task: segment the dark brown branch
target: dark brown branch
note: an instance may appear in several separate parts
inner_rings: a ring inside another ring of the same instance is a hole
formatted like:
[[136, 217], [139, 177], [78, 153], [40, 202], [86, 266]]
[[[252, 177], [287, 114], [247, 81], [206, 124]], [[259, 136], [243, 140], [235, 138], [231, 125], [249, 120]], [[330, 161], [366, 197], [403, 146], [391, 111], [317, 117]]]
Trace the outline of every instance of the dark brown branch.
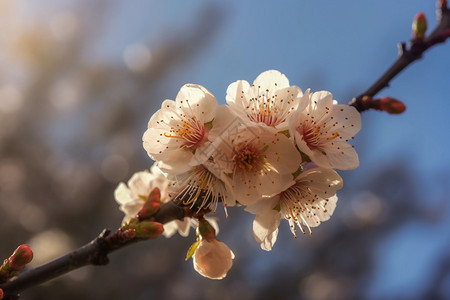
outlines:
[[389, 86], [389, 82], [410, 64], [415, 61], [421, 58], [424, 52], [437, 44], [445, 42], [446, 39], [450, 37], [450, 11], [446, 5], [440, 8], [438, 13], [439, 23], [429, 36], [423, 39], [415, 39], [411, 40], [409, 50], [404, 42], [399, 45], [399, 56], [390, 68], [371, 86], [364, 92], [350, 102], [349, 105], [353, 106], [360, 112], [373, 108], [370, 103], [363, 100], [364, 96], [373, 97], [384, 88]]
[[[127, 238], [126, 234], [119, 229], [115, 233], [111, 235], [109, 230], [105, 230], [97, 237], [89, 243], [63, 256], [43, 265], [22, 273], [14, 279], [6, 283], [0, 284], [0, 288], [4, 291], [5, 295], [4, 299], [17, 299], [19, 293], [26, 289], [58, 277], [71, 271], [87, 265], [106, 265], [109, 261], [107, 255], [116, 250], [139, 241], [139, 239]], [[176, 219], [183, 219], [189, 209], [178, 206], [171, 201], [161, 206], [160, 210], [154, 215], [155, 221], [163, 224]]]

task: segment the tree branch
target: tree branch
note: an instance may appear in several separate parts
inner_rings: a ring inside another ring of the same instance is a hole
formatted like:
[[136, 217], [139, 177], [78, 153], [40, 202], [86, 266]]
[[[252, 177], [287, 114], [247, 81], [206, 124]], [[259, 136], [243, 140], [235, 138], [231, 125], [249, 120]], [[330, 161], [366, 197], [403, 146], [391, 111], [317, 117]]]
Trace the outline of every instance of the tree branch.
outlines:
[[371, 86], [364, 92], [350, 102], [349, 105], [353, 106], [360, 112], [374, 108], [372, 98], [374, 96], [384, 88], [389, 86], [389, 82], [410, 64], [415, 61], [421, 58], [424, 52], [437, 44], [445, 42], [450, 36], [450, 11], [444, 1], [441, 2], [442, 7], [438, 9], [438, 15], [439, 23], [428, 37], [421, 39], [415, 39], [411, 40], [409, 50], [405, 43], [399, 43], [399, 56], [390, 68]]
[[[132, 236], [127, 235], [128, 233], [119, 229], [114, 234], [110, 234], [110, 230], [105, 229], [99, 236], [87, 244], [63, 256], [43, 265], [27, 271], [10, 281], [0, 284], [0, 288], [4, 290], [4, 299], [17, 299], [20, 292], [26, 289], [40, 284], [87, 265], [106, 265], [109, 261], [107, 255], [116, 250], [144, 239], [137, 239]], [[161, 223], [166, 223], [176, 219], [183, 219], [190, 209], [178, 206], [174, 202], [170, 201], [162, 206], [154, 216], [154, 221]]]

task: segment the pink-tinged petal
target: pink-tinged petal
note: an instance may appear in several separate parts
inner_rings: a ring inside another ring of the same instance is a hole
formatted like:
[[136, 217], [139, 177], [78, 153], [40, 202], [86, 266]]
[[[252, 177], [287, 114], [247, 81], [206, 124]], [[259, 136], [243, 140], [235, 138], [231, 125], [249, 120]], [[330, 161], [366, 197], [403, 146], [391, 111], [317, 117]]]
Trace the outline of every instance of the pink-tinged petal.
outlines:
[[195, 162], [193, 153], [188, 151], [172, 151], [166, 153], [163, 160], [158, 162], [158, 166], [163, 172], [168, 173], [173, 175], [178, 174], [185, 172], [191, 168], [191, 161], [193, 165]]
[[274, 171], [267, 171], [264, 175], [260, 176], [260, 181], [257, 187], [257, 191], [259, 195], [266, 197], [271, 197], [277, 195], [285, 189], [287, 184], [288, 184], [292, 181], [293, 177], [291, 173], [280, 174]]
[[141, 199], [133, 199], [132, 201], [125, 203], [121, 205], [120, 210], [125, 213], [124, 219], [123, 220], [123, 224], [125, 223], [132, 218], [136, 216], [139, 211], [140, 211], [144, 204], [144, 201]]
[[317, 122], [323, 118], [326, 114], [330, 112], [333, 107], [333, 102], [332, 95], [330, 92], [326, 91], [319, 91], [311, 94], [310, 95], [310, 102], [309, 107], [306, 108], [305, 112], [310, 114], [314, 119]]
[[334, 212], [336, 205], [338, 199], [336, 195], [334, 195], [326, 199], [321, 199], [320, 201], [316, 201], [310, 208], [310, 212], [303, 214], [303, 221], [302, 221], [304, 225], [308, 224], [309, 227], [315, 227], [319, 226], [323, 222], [329, 220], [331, 216]]
[[297, 179], [302, 185], [308, 187], [312, 193], [320, 197], [325, 198], [331, 197], [331, 196], [336, 194], [337, 190], [341, 189], [343, 186], [343, 181], [341, 177], [335, 171], [331, 169], [321, 168], [312, 168], [300, 174]]
[[275, 168], [279, 173], [284, 174], [290, 174], [296, 171], [302, 162], [301, 156], [289, 138], [282, 134], [277, 133], [274, 139], [268, 144], [268, 148], [265, 152], [267, 156], [267, 160], [269, 164]]
[[262, 250], [270, 251], [276, 241], [278, 233], [278, 227], [280, 223], [281, 217], [281, 213], [273, 209], [264, 215], [256, 215], [253, 224], [253, 231], [255, 239], [259, 244], [260, 242]]
[[248, 103], [247, 104], [246, 94], [250, 88], [250, 84], [247, 81], [243, 80], [239, 80], [237, 81], [232, 83], [228, 86], [226, 94], [226, 101], [230, 107], [242, 108], [246, 107]]
[[361, 119], [360, 114], [354, 107], [347, 105], [335, 105], [332, 112], [330, 114], [330, 118], [333, 118], [329, 122], [333, 124], [333, 126], [329, 128], [331, 132], [338, 132], [339, 136], [337, 136], [336, 140], [343, 141], [350, 139], [357, 133], [361, 130]]
[[[298, 104], [294, 112], [297, 116], [298, 113], [298, 115], [296, 118], [297, 122], [300, 116], [302, 111], [304, 111], [309, 104], [310, 102], [310, 89], [308, 88], [301, 96], [298, 102]], [[294, 116], [291, 116], [291, 120], [293, 117]], [[298, 123], [299, 122], [295, 123], [298, 124]], [[288, 123], [290, 124], [292, 123]], [[290, 126], [292, 125], [288, 125]]]
[[210, 141], [214, 141], [218, 138], [220, 138], [227, 134], [227, 132], [235, 130], [241, 123], [236, 115], [231, 111], [229, 107], [225, 105], [222, 105], [217, 108], [217, 112], [215, 117], [212, 123], [212, 127], [208, 134], [208, 138]]
[[229, 249], [227, 245], [220, 241], [216, 239], [210, 241], [202, 239], [194, 253], [193, 258], [194, 269], [200, 274], [205, 277], [213, 279], [221, 279], [226, 276], [228, 271], [231, 267], [234, 256], [233, 252]]
[[[232, 181], [231, 187], [233, 191], [235, 197], [238, 202], [244, 205], [250, 205], [256, 202], [261, 199], [262, 195], [258, 190], [259, 184], [259, 178], [243, 178], [240, 176], [234, 176], [237, 178], [233, 178]], [[274, 188], [276, 186], [271, 186]]]
[[189, 231], [191, 226], [191, 222], [190, 218], [186, 218], [186, 217], [182, 220], [175, 220], [175, 222], [177, 226], [178, 231], [181, 236], [186, 237], [189, 235]]
[[331, 216], [334, 212], [336, 205], [338, 199], [336, 195], [334, 195], [328, 198], [315, 201], [312, 205], [309, 205], [309, 212], [303, 214], [303, 219], [302, 221], [304, 225], [308, 224], [309, 227], [316, 227], [320, 225], [320, 223], [329, 220]]
[[177, 104], [187, 117], [195, 117], [203, 123], [210, 122], [214, 118], [216, 109], [218, 106], [217, 100], [207, 89], [200, 85], [194, 84], [187, 84], [182, 87], [177, 95], [176, 100]]
[[285, 75], [280, 72], [276, 70], [269, 70], [262, 73], [257, 77], [253, 83], [254, 87], [259, 87], [263, 90], [269, 89], [270, 90], [275, 89], [279, 89], [287, 87], [289, 87], [289, 81]]
[[144, 171], [142, 172], [138, 172], [133, 175], [128, 182], [128, 186], [132, 192], [134, 196], [139, 197], [140, 195], [145, 196], [149, 195], [153, 188], [152, 184], [151, 186], [151, 182], [155, 177], [152, 173], [151, 175], [148, 171]]
[[[316, 212], [317, 216], [317, 217], [321, 222], [329, 220], [333, 213], [334, 213], [338, 199], [339, 198], [335, 195], [327, 199], [323, 200], [322, 201], [321, 205], [324, 206], [325, 206], [326, 210], [319, 210]], [[313, 227], [315, 227], [314, 224]]]
[[344, 170], [351, 170], [357, 168], [359, 165], [359, 159], [357, 154], [354, 148], [350, 145], [346, 143], [339, 143], [338, 145], [339, 149], [335, 148], [328, 152], [327, 155], [329, 161], [332, 167], [337, 169]]
[[117, 203], [122, 204], [126, 203], [132, 200], [131, 192], [130, 191], [127, 186], [123, 183], [120, 183], [116, 189], [115, 188], [114, 195]]
[[170, 222], [163, 224], [164, 231], [163, 232], [164, 237], [169, 238], [173, 236], [177, 231], [178, 228], [176, 222], [174, 221], [170, 221]]

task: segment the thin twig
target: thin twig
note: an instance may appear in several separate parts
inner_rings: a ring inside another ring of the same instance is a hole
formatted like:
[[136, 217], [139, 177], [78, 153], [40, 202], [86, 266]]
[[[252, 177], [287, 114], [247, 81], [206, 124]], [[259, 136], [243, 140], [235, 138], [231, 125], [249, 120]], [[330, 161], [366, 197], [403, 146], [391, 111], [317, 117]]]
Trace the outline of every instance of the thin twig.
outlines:
[[421, 58], [424, 52], [437, 44], [445, 42], [446, 39], [450, 37], [450, 11], [446, 5], [446, 4], [439, 8], [438, 15], [439, 23], [429, 36], [423, 39], [413, 39], [410, 44], [410, 48], [408, 50], [405, 43], [399, 43], [399, 56], [390, 68], [371, 86], [364, 92], [350, 102], [349, 105], [353, 106], [360, 112], [373, 108], [370, 103], [363, 100], [366, 95], [369, 99], [373, 97], [384, 88], [389, 86], [390, 81], [410, 64], [415, 61]]

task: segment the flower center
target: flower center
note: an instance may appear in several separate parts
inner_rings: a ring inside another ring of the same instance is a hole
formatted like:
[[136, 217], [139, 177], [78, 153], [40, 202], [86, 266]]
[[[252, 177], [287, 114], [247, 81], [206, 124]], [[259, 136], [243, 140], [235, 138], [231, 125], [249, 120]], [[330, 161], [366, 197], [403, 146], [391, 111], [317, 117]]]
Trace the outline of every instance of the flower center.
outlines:
[[206, 140], [207, 134], [207, 130], [203, 124], [195, 117], [189, 118], [183, 118], [182, 122], [177, 124], [169, 130], [169, 133], [164, 133], [164, 136], [167, 137], [179, 139], [183, 140], [183, 146], [189, 148], [193, 150], [199, 147]]
[[[292, 106], [294, 102], [293, 98], [294, 94], [290, 94], [291, 98], [287, 99], [282, 99], [279, 95], [275, 94], [270, 97], [269, 88], [264, 91], [260, 90], [260, 86], [256, 88], [253, 84], [252, 87], [258, 95], [249, 99], [247, 106], [247, 115], [250, 120], [257, 123], [263, 123], [269, 126], [276, 126], [285, 121], [287, 117], [291, 112], [294, 108]], [[272, 91], [273, 94], [276, 91]]]
[[190, 208], [196, 207], [199, 211], [204, 208], [209, 209], [215, 213], [219, 201], [223, 202], [226, 215], [228, 217], [226, 208], [227, 200], [226, 202], [225, 188], [222, 182], [215, 176], [203, 165], [199, 165], [192, 168], [185, 178], [180, 178], [178, 183], [185, 187], [178, 194], [175, 199], [175, 203], [180, 201], [184, 205], [192, 207]]
[[247, 173], [248, 172], [257, 172], [262, 168], [264, 163], [264, 159], [260, 152], [251, 145], [246, 145], [237, 148], [239, 149], [234, 154], [232, 159], [235, 167], [235, 171]]
[[306, 142], [307, 146], [311, 149], [316, 149], [322, 147], [321, 138], [322, 133], [321, 135], [320, 127], [313, 124], [304, 124], [304, 125], [298, 128], [299, 133], [303, 136], [303, 140]]
[[314, 214], [313, 209], [315, 209], [314, 203], [317, 202], [318, 196], [314, 194], [308, 189], [301, 186], [299, 182], [290, 187], [286, 190], [281, 193], [280, 198], [280, 204], [281, 212], [284, 218], [289, 222], [291, 230], [295, 238], [297, 237], [296, 234], [297, 231], [295, 225], [297, 225], [301, 230], [304, 235], [306, 232], [302, 226], [302, 224], [308, 228], [309, 234], [312, 234], [308, 221], [313, 214]]

